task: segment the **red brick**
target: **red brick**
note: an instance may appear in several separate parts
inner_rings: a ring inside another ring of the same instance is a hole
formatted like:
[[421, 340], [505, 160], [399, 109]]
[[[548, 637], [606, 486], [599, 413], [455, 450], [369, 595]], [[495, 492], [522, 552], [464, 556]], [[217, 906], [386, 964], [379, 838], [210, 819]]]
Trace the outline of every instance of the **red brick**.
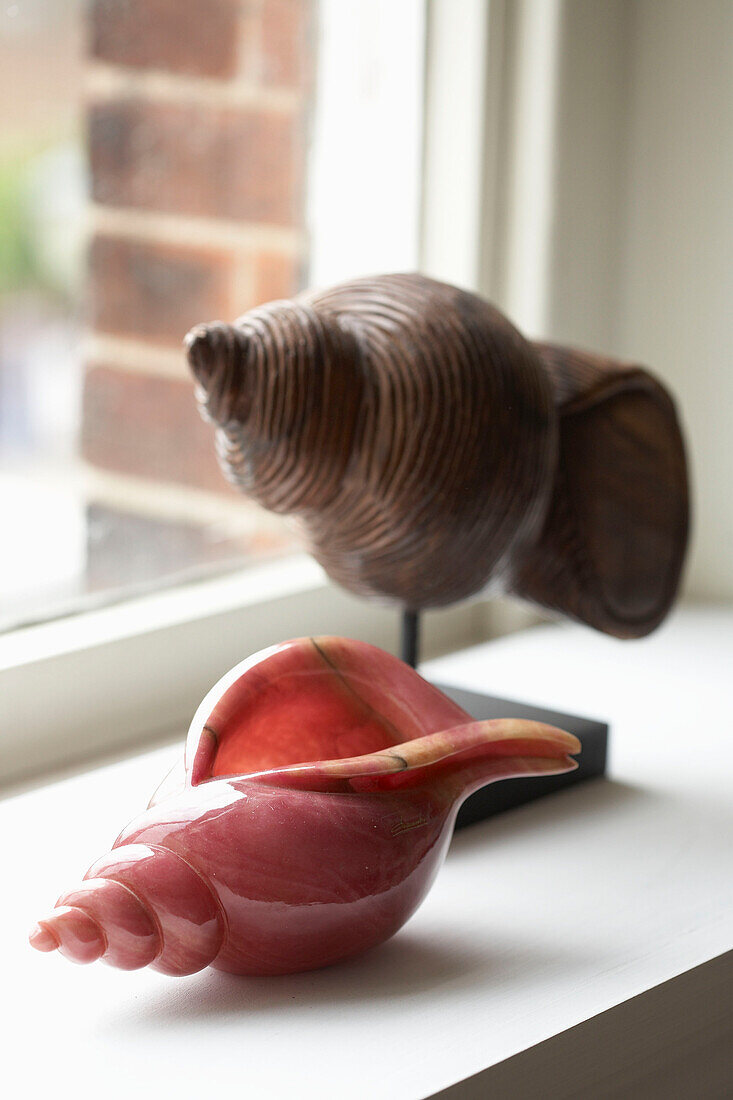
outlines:
[[261, 13], [261, 45], [260, 70], [262, 82], [268, 85], [303, 87], [309, 80], [309, 62], [315, 47], [312, 38], [311, 9], [310, 0], [264, 0]]
[[89, 149], [93, 197], [98, 203], [285, 225], [297, 224], [300, 219], [303, 142], [303, 127], [299, 119], [287, 113], [191, 105], [155, 104], [121, 99], [91, 106], [89, 117]]
[[193, 383], [117, 370], [104, 366], [95, 366], [88, 371], [85, 381], [83, 406], [82, 449], [85, 459], [95, 465], [118, 472], [163, 481], [170, 481], [226, 493], [232, 493], [219, 469], [214, 452], [214, 434], [211, 427], [202, 421], [196, 409]]
[[[259, 305], [273, 300], [290, 297], [302, 288], [303, 282], [300, 257], [270, 252], [261, 252], [254, 258], [254, 298], [253, 305]], [[244, 312], [241, 308], [237, 312]]]
[[89, 12], [91, 52], [98, 59], [129, 67], [150, 68], [196, 76], [231, 78], [237, 70], [239, 0], [162, 0], [93, 0]]
[[189, 328], [197, 321], [230, 317], [233, 308], [230, 295], [233, 266], [231, 253], [221, 250], [147, 243], [99, 235], [93, 240], [90, 252], [90, 291], [91, 319], [95, 329], [112, 334], [178, 345]]

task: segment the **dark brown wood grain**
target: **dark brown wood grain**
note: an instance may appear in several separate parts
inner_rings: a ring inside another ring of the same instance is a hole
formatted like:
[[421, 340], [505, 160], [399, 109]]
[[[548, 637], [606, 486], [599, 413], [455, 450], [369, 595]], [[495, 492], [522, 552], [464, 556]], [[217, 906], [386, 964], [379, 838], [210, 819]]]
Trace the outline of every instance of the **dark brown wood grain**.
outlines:
[[441, 606], [473, 596], [490, 584], [619, 636], [640, 636], [656, 626], [668, 611], [678, 585], [687, 537], [687, 483], [683, 444], [672, 400], [659, 382], [643, 370], [584, 353], [528, 342], [501, 313], [477, 296], [418, 275], [389, 275], [363, 279], [252, 310], [232, 325], [219, 322], [195, 327], [186, 340], [202, 412], [216, 427], [218, 456], [228, 479], [271, 510], [296, 516], [312, 553], [336, 582], [361, 595], [389, 600], [411, 609]]

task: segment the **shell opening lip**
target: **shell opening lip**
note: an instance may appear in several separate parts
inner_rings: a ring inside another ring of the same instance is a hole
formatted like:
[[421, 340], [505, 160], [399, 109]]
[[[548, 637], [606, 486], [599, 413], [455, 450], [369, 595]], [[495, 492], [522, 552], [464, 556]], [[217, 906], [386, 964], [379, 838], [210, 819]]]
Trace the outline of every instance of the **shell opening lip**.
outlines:
[[[466, 766], [486, 757], [546, 758], [540, 771], [548, 771], [547, 758], [553, 758], [558, 771], [572, 770], [576, 765], [569, 757], [582, 748], [576, 738], [554, 727], [519, 719], [477, 721], [397, 659], [362, 643], [336, 637], [299, 638], [254, 656], [235, 668], [204, 700], [192, 724], [186, 749], [187, 784], [194, 787], [216, 780], [252, 780], [270, 785], [332, 790], [372, 777], [403, 784]], [[394, 772], [407, 772], [400, 780]]]
[[393, 748], [356, 757], [306, 762], [237, 776], [221, 776], [216, 778], [245, 779], [266, 785], [337, 793], [373, 789], [387, 790], [461, 775], [469, 777], [477, 767], [486, 780], [517, 777], [525, 775], [558, 774], [575, 770], [578, 766], [572, 755], [581, 752], [581, 743], [574, 735], [541, 723], [518, 720], [493, 720], [474, 722], [426, 736]]
[[[271, 649], [240, 666], [218, 694], [210, 693], [194, 719], [186, 749], [186, 766], [191, 787], [220, 778], [239, 778], [315, 762], [345, 759], [393, 749], [403, 741], [423, 734], [418, 722], [388, 685], [380, 683], [380, 676], [367, 677], [361, 669], [342, 670], [329, 653], [330, 638], [301, 638]], [[371, 660], [372, 647], [363, 646]], [[363, 645], [348, 642], [348, 648]]]

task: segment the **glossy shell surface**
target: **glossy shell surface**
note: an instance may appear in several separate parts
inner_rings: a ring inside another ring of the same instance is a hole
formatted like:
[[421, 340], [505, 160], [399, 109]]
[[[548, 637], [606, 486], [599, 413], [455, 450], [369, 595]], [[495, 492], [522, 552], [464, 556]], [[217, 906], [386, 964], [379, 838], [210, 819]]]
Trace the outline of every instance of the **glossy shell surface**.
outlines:
[[254, 656], [233, 670], [206, 696], [191, 725], [182, 762], [161, 784], [147, 810], [121, 833], [111, 851], [94, 864], [79, 887], [60, 897], [57, 908], [35, 927], [30, 940], [40, 951], [57, 949], [79, 963], [99, 958], [128, 970], [148, 964], [168, 974], [191, 974], [207, 965], [240, 974], [276, 975], [328, 965], [372, 947], [394, 934], [421, 903], [445, 855], [458, 807], [466, 795], [497, 778], [568, 771], [580, 746], [574, 737], [552, 727], [518, 720], [477, 722], [398, 659], [365, 644], [338, 638], [298, 639]]

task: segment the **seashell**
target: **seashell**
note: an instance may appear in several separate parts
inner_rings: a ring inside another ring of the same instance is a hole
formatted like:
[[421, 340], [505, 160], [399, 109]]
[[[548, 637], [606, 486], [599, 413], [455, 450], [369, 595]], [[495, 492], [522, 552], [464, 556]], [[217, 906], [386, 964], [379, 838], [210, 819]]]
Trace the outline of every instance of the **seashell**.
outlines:
[[358, 594], [392, 601], [414, 611], [472, 597], [489, 584], [623, 638], [644, 635], [661, 622], [676, 594], [687, 542], [688, 496], [684, 446], [673, 403], [663, 386], [642, 368], [566, 348], [528, 342], [497, 309], [472, 294], [415, 274], [396, 274], [362, 279], [254, 309], [232, 324], [197, 325], [185, 338], [202, 412], [216, 427], [218, 455], [228, 480], [269, 509], [297, 517], [311, 551], [333, 579]]
[[239, 974], [277, 975], [325, 966], [361, 952], [393, 936], [421, 903], [444, 857], [459, 806], [469, 794], [492, 781], [519, 776], [556, 774], [573, 769], [580, 744], [574, 736], [535, 721], [477, 721], [398, 659], [364, 643], [331, 637], [295, 640], [259, 653], [235, 667], [207, 694], [192, 722], [182, 760], [156, 792], [147, 810], [121, 833], [111, 850], [91, 867], [80, 885], [61, 896], [54, 911], [34, 927], [29, 942], [40, 951], [56, 950], [78, 963], [102, 960], [124, 970], [147, 966], [171, 975], [191, 974], [207, 966]]

